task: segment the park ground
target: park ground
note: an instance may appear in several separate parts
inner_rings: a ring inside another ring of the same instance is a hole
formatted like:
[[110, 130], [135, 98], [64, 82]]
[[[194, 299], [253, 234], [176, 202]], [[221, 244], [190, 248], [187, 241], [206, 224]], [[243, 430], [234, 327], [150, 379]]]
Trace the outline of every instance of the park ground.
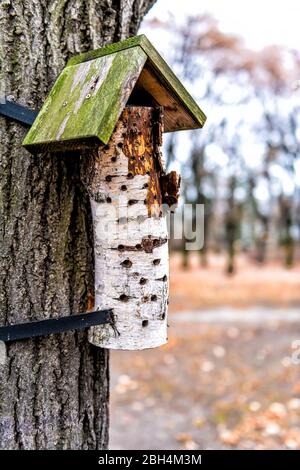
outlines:
[[169, 343], [163, 347], [151, 350], [133, 352], [115, 351], [111, 352], [111, 416], [110, 449], [300, 449], [300, 352], [300, 269], [300, 265], [287, 270], [276, 261], [263, 266], [259, 266], [243, 257], [239, 257], [236, 275], [228, 277], [224, 273], [224, 259], [220, 256], [210, 257], [208, 267], [201, 269], [197, 255], [192, 257], [190, 270], [182, 269], [180, 256], [176, 254], [171, 259], [169, 330]]

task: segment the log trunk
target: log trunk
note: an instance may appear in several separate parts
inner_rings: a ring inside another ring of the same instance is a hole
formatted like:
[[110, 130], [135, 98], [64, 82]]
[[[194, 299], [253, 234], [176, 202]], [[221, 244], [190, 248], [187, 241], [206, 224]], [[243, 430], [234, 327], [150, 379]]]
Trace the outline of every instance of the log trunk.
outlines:
[[[23, 322], [85, 311], [89, 295], [93, 299], [93, 259], [90, 206], [80, 182], [80, 160], [78, 155], [46, 155], [32, 156], [20, 146], [26, 132], [24, 127], [0, 116], [0, 325]], [[108, 353], [89, 344], [86, 333], [71, 332], [45, 338], [16, 342], [7, 345], [5, 364], [0, 364], [0, 449], [102, 449], [108, 446]], [[155, 1], [151, 0], [91, 0], [84, 2], [77, 0], [5, 0], [0, 3], [0, 73], [1, 93], [21, 103], [38, 109], [70, 55], [83, 52], [126, 37], [135, 33], [144, 14]]]
[[153, 108], [133, 106], [125, 109], [111, 138], [108, 145], [103, 145], [95, 152], [86, 151], [82, 157], [85, 163], [83, 174], [91, 200], [94, 226], [95, 254], [95, 278], [96, 308], [100, 309], [113, 307], [114, 313], [115, 325], [102, 325], [91, 328], [89, 339], [95, 345], [112, 349], [124, 349], [133, 350], [157, 347], [167, 342], [168, 270], [168, 236], [166, 218], [162, 210], [162, 196], [161, 179], [163, 171], [160, 155], [160, 148], [162, 136], [162, 126], [161, 111]]

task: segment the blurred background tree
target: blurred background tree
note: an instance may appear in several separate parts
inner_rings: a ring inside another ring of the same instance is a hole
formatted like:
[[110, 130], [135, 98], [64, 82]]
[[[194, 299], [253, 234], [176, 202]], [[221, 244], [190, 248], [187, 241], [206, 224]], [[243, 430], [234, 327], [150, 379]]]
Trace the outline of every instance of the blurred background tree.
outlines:
[[[243, 251], [260, 264], [278, 256], [287, 267], [292, 266], [295, 260], [299, 243], [299, 138], [300, 134], [299, 119], [299, 82], [300, 58], [298, 52], [281, 46], [269, 46], [259, 51], [248, 49], [240, 37], [222, 32], [214, 18], [207, 14], [189, 17], [179, 25], [171, 15], [168, 22], [162, 22], [156, 19], [151, 21], [151, 27], [160, 28], [172, 34], [173, 46], [167, 58], [207, 113], [209, 119], [203, 131], [193, 133], [192, 137], [185, 134], [167, 136], [165, 147], [168, 167], [180, 169], [182, 176], [182, 202], [205, 205], [204, 247], [199, 252], [202, 267], [208, 266], [208, 252], [224, 251], [227, 257], [226, 272], [231, 275], [236, 269], [235, 256]], [[180, 244], [177, 239], [172, 245], [183, 252], [183, 263], [186, 268], [189, 264], [189, 253], [185, 249], [184, 239]]]

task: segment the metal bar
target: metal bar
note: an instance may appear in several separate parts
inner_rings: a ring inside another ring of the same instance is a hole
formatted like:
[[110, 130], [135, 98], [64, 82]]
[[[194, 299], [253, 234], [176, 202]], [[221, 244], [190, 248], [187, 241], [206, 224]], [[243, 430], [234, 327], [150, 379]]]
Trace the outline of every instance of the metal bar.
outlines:
[[113, 324], [113, 310], [111, 309], [103, 310], [55, 318], [48, 319], [40, 321], [31, 322], [0, 327], [0, 341], [12, 341], [41, 336], [46, 336], [50, 334], [60, 333], [71, 330], [81, 330], [93, 326], [103, 324]]
[[0, 115], [10, 118], [16, 121], [26, 125], [31, 126], [39, 112], [24, 106], [11, 101], [6, 100], [6, 97], [3, 104], [0, 100]]

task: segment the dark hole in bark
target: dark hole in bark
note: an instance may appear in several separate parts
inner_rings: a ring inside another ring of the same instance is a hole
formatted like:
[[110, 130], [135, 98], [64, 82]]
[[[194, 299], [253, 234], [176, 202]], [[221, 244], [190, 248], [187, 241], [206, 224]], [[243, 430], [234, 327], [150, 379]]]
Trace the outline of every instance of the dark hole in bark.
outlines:
[[155, 295], [151, 295], [151, 301], [157, 301], [157, 296]]
[[109, 148], [109, 145], [105, 145], [104, 148], [105, 150], [109, 150], [110, 146]]
[[127, 190], [127, 186], [126, 185], [122, 185], [120, 189], [122, 190], [120, 191], [126, 191]]
[[130, 172], [127, 174], [127, 178], [129, 179], [133, 179], [134, 175]]
[[118, 249], [119, 251], [123, 251], [125, 249], [124, 245], [120, 244], [119, 246], [118, 244]]
[[145, 199], [144, 202], [145, 206], [147, 203], [147, 199]]
[[107, 175], [105, 179], [106, 179], [107, 182], [111, 182], [112, 181], [112, 177], [109, 175]]
[[166, 313], [164, 312], [162, 313], [160, 318], [162, 319], [160, 320], [164, 320], [166, 316]]
[[115, 156], [114, 155], [111, 159], [111, 162], [116, 162], [117, 161], [117, 157]]
[[141, 250], [142, 249], [142, 245], [140, 244], [136, 244], [135, 247], [137, 250]]
[[153, 262], [154, 265], [159, 265], [161, 260], [159, 259], [154, 259]]
[[147, 189], [149, 187], [148, 183], [146, 183], [144, 184], [142, 189]]
[[164, 275], [162, 279], [165, 283], [168, 279], [167, 275]]
[[142, 323], [142, 327], [144, 327], [148, 326], [149, 322], [148, 320], [143, 320]]
[[132, 199], [133, 200], [129, 200], [128, 203], [129, 206], [133, 205], [138, 203], [138, 200]]
[[144, 161], [145, 158], [143, 154], [140, 158], [141, 161]]
[[131, 158], [131, 161], [135, 161], [136, 159], [135, 155], [134, 157], [133, 155]]
[[112, 201], [113, 200], [109, 197], [107, 197], [106, 200], [107, 203], [111, 203]]
[[119, 300], [123, 302], [127, 302], [129, 299], [129, 297], [125, 294], [121, 294], [119, 298]]
[[154, 239], [153, 242], [153, 246], [155, 247], [159, 246], [160, 242], [158, 239]]
[[147, 283], [147, 279], [143, 278], [140, 279], [140, 284], [143, 285], [145, 285]]
[[118, 148], [123, 148], [123, 144], [124, 143], [120, 142], [117, 144]]
[[144, 296], [143, 299], [144, 302], [148, 302], [149, 298], [148, 296]]
[[125, 260], [120, 264], [124, 267], [129, 268], [131, 267], [133, 263], [128, 259]]
[[146, 173], [149, 177], [150, 175], [150, 171], [147, 171]]

